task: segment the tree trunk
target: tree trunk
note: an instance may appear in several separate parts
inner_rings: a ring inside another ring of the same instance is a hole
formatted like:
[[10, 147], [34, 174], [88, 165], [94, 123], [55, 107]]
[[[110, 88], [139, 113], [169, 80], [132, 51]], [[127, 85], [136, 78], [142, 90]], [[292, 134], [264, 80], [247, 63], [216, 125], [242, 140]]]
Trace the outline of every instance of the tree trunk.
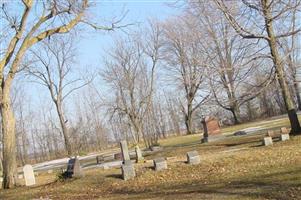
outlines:
[[193, 134], [192, 127], [192, 122], [191, 115], [185, 115], [185, 121], [186, 131], [187, 135]]
[[230, 110], [233, 116], [234, 122], [234, 124], [239, 124], [240, 123], [239, 118], [239, 109], [236, 103]]
[[73, 156], [73, 149], [71, 144], [69, 135], [68, 130], [66, 126], [65, 118], [64, 117], [61, 106], [61, 103], [57, 102], [55, 103], [59, 119], [62, 130], [63, 136], [64, 138], [65, 148], [69, 157]]
[[267, 33], [269, 37], [268, 42], [270, 47], [270, 51], [273, 58], [273, 62], [275, 66], [277, 76], [278, 80], [282, 93], [282, 94], [286, 107], [291, 126], [291, 134], [301, 134], [301, 129], [296, 112], [292, 98], [285, 75], [284, 68], [280, 58], [280, 56], [277, 49], [277, 43], [273, 29], [271, 9], [269, 6], [270, 3], [269, 0], [264, 0], [262, 1], [263, 5], [263, 10], [265, 18], [265, 24]]
[[189, 102], [187, 106], [187, 114], [185, 114], [185, 121], [186, 131], [188, 135], [191, 134], [193, 134], [192, 115], [192, 100], [189, 100]]
[[294, 87], [297, 99], [298, 110], [301, 110], [301, 100], [300, 93], [299, 89], [298, 84], [295, 79], [294, 83]]
[[8, 89], [4, 89], [3, 88], [1, 98], [2, 96], [1, 103], [1, 113], [2, 121], [3, 147], [3, 188], [8, 189], [8, 188], [12, 188], [15, 186], [16, 170], [17, 165], [16, 164], [16, 145], [15, 124], [15, 120], [12, 108], [11, 109], [11, 104], [9, 95], [9, 91]]

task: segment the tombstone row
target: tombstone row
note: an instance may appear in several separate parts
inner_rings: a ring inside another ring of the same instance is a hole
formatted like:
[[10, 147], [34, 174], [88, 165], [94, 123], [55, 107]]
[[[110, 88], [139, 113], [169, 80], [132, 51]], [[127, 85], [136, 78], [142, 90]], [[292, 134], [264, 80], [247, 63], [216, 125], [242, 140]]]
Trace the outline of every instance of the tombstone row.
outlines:
[[[122, 173], [122, 177], [124, 180], [128, 180], [136, 176], [134, 165], [130, 159], [128, 147], [126, 141], [121, 141], [120, 143], [122, 163], [121, 167]], [[79, 159], [76, 157], [68, 160], [67, 169], [65, 173], [65, 177], [70, 178], [79, 178], [84, 175], [81, 167]], [[36, 184], [34, 173], [33, 169], [31, 165], [25, 165], [23, 168], [23, 172], [26, 186], [31, 186]], [[165, 158], [157, 158], [153, 160], [154, 170], [159, 171], [167, 169], [167, 162]], [[197, 151], [191, 151], [187, 153], [187, 163], [190, 164], [195, 165], [200, 163], [200, 157]], [[266, 146], [272, 145], [273, 141], [274, 131], [269, 130], [266, 137], [263, 138], [263, 144]], [[280, 131], [281, 131], [280, 137], [280, 141], [284, 141], [289, 140], [289, 133], [286, 127], [282, 127]], [[140, 149], [136, 147], [135, 150], [137, 157], [136, 163], [143, 159]], [[105, 161], [104, 157], [100, 157], [96, 159], [103, 161]], [[113, 160], [116, 157], [114, 156]]]
[[[263, 138], [263, 144], [264, 146], [268, 146], [273, 145], [273, 139], [275, 132], [272, 130], [268, 130], [267, 132], [267, 136]], [[289, 132], [287, 128], [286, 127], [282, 127], [280, 130], [280, 141], [285, 141], [290, 139], [289, 134]]]
[[[129, 156], [128, 149], [126, 141], [121, 141], [120, 144], [122, 157], [123, 159], [121, 168], [122, 172], [122, 176], [123, 180], [128, 180], [134, 178], [136, 175], [134, 165], [131, 161]], [[167, 169], [167, 162], [165, 158], [161, 157], [153, 160], [154, 170], [157, 171], [161, 171]], [[200, 163], [200, 159], [199, 155], [197, 151], [192, 151], [187, 153], [187, 163], [193, 165], [198, 164]]]

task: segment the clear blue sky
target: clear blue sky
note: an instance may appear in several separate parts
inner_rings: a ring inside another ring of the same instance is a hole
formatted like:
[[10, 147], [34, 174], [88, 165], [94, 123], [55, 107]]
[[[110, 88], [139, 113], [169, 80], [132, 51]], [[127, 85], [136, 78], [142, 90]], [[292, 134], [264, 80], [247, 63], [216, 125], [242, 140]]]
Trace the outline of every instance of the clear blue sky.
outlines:
[[[170, 4], [174, 4], [175, 0], [164, 1], [154, 0], [114, 0], [110, 1], [94, 1], [95, 5], [91, 9], [94, 19], [98, 19], [97, 23], [102, 25], [105, 20], [110, 21], [113, 17], [117, 17], [122, 15], [126, 10], [127, 14], [121, 24], [135, 23], [139, 23], [142, 27], [146, 23], [148, 19], [153, 18], [160, 20], [164, 20], [170, 16], [176, 15], [179, 11], [179, 9], [170, 6]], [[101, 63], [102, 56], [104, 55], [105, 49], [109, 49], [112, 45], [112, 36], [117, 36], [123, 32], [119, 30], [112, 32], [107, 33], [103, 31], [95, 31], [91, 29], [88, 34], [85, 34], [83, 40], [82, 38], [79, 44], [80, 60], [81, 60], [80, 65], [90, 65], [94, 66]]]

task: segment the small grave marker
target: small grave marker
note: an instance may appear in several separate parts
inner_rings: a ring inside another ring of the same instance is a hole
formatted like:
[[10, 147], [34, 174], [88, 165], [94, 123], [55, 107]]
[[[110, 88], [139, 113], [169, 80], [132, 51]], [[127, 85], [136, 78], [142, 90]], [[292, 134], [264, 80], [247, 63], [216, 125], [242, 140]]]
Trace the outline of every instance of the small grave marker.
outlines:
[[289, 140], [290, 139], [289, 134], [281, 134], [280, 136], [280, 140], [283, 141]]
[[199, 155], [197, 151], [191, 151], [187, 153], [187, 162], [188, 164], [192, 164], [193, 165], [198, 164], [200, 163], [200, 159]]
[[155, 171], [160, 171], [166, 169], [167, 169], [167, 163], [165, 159], [163, 158], [157, 158], [156, 160], [155, 158], [153, 162], [154, 164]]
[[138, 145], [135, 147], [136, 161], [137, 163], [142, 162], [143, 162], [144, 159], [141, 151]]
[[272, 137], [264, 137], [263, 143], [266, 147], [267, 146], [273, 145], [273, 142]]
[[34, 173], [33, 169], [31, 165], [25, 165], [23, 168], [24, 177], [25, 181], [25, 185], [27, 186], [31, 186], [36, 184], [35, 179]]

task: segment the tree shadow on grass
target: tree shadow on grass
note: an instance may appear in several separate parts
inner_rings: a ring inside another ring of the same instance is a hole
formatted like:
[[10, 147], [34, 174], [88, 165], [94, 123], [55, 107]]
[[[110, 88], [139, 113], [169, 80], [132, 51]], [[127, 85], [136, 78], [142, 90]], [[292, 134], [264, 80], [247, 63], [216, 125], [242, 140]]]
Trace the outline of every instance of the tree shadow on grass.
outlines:
[[108, 174], [110, 175], [106, 175], [106, 177], [111, 178], [118, 179], [122, 179], [122, 175], [120, 174]]
[[230, 182], [224, 182], [205, 184], [200, 180], [197, 180], [178, 183], [161, 183], [152, 188], [141, 188], [141, 190], [134, 189], [132, 190], [128, 188], [126, 189], [115, 190], [113, 194], [124, 194], [136, 196], [140, 194], [139, 199], [144, 199], [141, 197], [151, 198], [166, 199], [166, 197], [172, 197], [175, 199], [181, 199], [181, 196], [194, 195], [194, 197], [202, 198], [208, 197], [212, 200], [212, 197], [221, 196], [224, 198], [253, 198], [276, 199], [295, 199], [292, 197], [300, 197], [301, 193], [301, 182], [297, 176], [301, 176], [301, 169], [296, 169], [298, 170], [287, 171], [251, 177], [242, 177], [238, 180]]

